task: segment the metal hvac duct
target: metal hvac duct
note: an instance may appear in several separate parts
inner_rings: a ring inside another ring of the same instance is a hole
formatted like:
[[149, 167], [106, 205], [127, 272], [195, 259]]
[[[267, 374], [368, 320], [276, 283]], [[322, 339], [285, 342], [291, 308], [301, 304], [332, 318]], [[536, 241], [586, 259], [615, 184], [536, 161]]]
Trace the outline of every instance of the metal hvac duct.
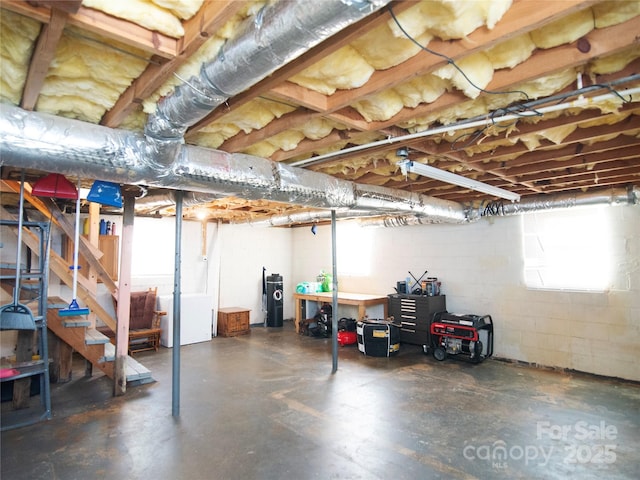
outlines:
[[176, 159], [186, 129], [202, 119], [229, 98], [244, 91], [316, 45], [350, 25], [368, 16], [387, 4], [391, 0], [327, 0], [319, 1], [297, 0], [287, 0], [265, 5], [254, 18], [246, 20], [238, 35], [223, 46], [215, 59], [202, 65], [200, 74], [176, 88], [173, 94], [165, 98], [159, 103], [155, 114], [150, 115], [145, 126], [145, 134], [149, 139], [149, 145], [154, 151], [152, 157], [159, 165], [170, 166]]
[[[506, 202], [488, 202], [478, 208], [467, 208], [467, 218], [470, 223], [483, 217], [500, 216], [508, 216], [583, 206], [602, 205], [640, 205], [640, 189], [636, 186], [631, 186], [626, 189], [622, 188], [617, 188], [596, 192], [551, 194], [542, 196], [528, 197], [518, 203]], [[427, 217], [399, 215], [401, 216], [386, 216], [377, 218], [360, 220], [360, 225], [364, 226], [385, 227], [394, 227], [429, 224], [434, 223]]]
[[[177, 202], [176, 197], [177, 191], [170, 191], [170, 192], [147, 195], [145, 197], [136, 199], [136, 208], [141, 208], [151, 210], [159, 210], [168, 207], [175, 206]], [[183, 192], [183, 206], [187, 207], [191, 207], [205, 204], [216, 200], [222, 198], [221, 195], [211, 193], [191, 192]]]
[[357, 184], [320, 173], [244, 154], [234, 154], [202, 148], [182, 145], [178, 150], [177, 160], [168, 168], [152, 161], [154, 149], [143, 135], [50, 115], [26, 111], [14, 106], [0, 104], [0, 149], [2, 153], [0, 165], [28, 168], [82, 178], [96, 178], [118, 183], [143, 185], [204, 193], [216, 196], [234, 195], [249, 200], [264, 199], [312, 207], [339, 210], [367, 210], [377, 215], [409, 213], [428, 216], [435, 222], [466, 223], [465, 209], [462, 204], [387, 188]]
[[491, 202], [480, 208], [471, 210], [468, 215], [469, 219], [481, 216], [505, 216], [582, 206], [597, 205], [622, 205], [627, 204], [632, 205], [640, 203], [640, 189], [634, 186], [627, 188], [615, 188], [594, 192], [573, 192], [532, 197], [528, 197], [519, 203]]
[[21, 111], [16, 107], [1, 105], [2, 158], [0, 164], [32, 168], [76, 177], [95, 178], [121, 183], [162, 187], [221, 196], [234, 195], [247, 199], [265, 199], [340, 211], [354, 209], [395, 214], [406, 213], [430, 216], [435, 221], [465, 222], [462, 205], [385, 188], [359, 185], [316, 172], [297, 168], [255, 157], [184, 146], [183, 134], [187, 129], [232, 96], [240, 93], [325, 39], [386, 5], [391, 0], [325, 0], [321, 2], [288, 0], [265, 6], [256, 17], [246, 23], [238, 36], [224, 45], [216, 59], [203, 65], [199, 76], [190, 80], [161, 101], [155, 114], [150, 116], [145, 127], [145, 136], [71, 120]]
[[[339, 216], [387, 215], [392, 217], [370, 221], [369, 225], [392, 226], [439, 223], [463, 223], [477, 220], [483, 216], [499, 216], [593, 204], [639, 204], [640, 190], [636, 187], [592, 193], [572, 193], [542, 196], [517, 203], [493, 202], [479, 208], [470, 208], [458, 203], [395, 189], [354, 183], [316, 172], [244, 154], [235, 154], [189, 146], [181, 146], [177, 161], [168, 168], [150, 160], [152, 149], [143, 135], [50, 115], [26, 111], [14, 106], [0, 103], [0, 165], [34, 169], [73, 177], [94, 178], [118, 183], [143, 185], [182, 190], [192, 192], [188, 197], [190, 206], [231, 195], [251, 200], [263, 199], [337, 211]], [[269, 220], [270, 225], [282, 225], [292, 217], [286, 215]], [[142, 202], [153, 202], [153, 195]], [[313, 219], [325, 218], [320, 214]]]
[[354, 218], [371, 216], [373, 212], [362, 210], [347, 210], [343, 211], [327, 210], [315, 210], [313, 211], [289, 213], [291, 214], [276, 215], [263, 220], [241, 220], [232, 222], [236, 224], [249, 224], [256, 227], [269, 227], [288, 226], [298, 224], [314, 223], [320, 221], [327, 221], [331, 220], [333, 211], [337, 218]]

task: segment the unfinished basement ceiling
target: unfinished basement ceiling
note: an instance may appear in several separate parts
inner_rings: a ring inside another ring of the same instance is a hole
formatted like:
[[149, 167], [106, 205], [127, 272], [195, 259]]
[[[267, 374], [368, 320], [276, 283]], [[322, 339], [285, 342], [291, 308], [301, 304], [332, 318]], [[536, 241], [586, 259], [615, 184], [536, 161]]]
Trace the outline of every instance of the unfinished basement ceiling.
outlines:
[[[410, 159], [517, 193], [523, 200], [561, 193], [593, 193], [640, 184], [640, 95], [624, 92], [640, 86], [640, 2], [633, 1], [427, 0], [394, 2], [337, 33], [241, 93], [232, 97], [185, 131], [186, 144], [233, 153], [243, 153], [298, 166], [360, 184], [386, 187], [472, 205], [495, 198], [489, 195], [401, 171], [397, 149], [406, 147]], [[262, 7], [276, 2], [253, 1], [139, 0], [0, 1], [1, 101], [21, 108], [140, 133], [160, 100], [201, 71], [201, 65], [215, 59], [224, 43], [240, 34], [243, 21], [251, 21], [259, 33]], [[236, 222], [309, 212], [309, 207], [263, 199], [227, 197], [188, 206], [188, 214], [204, 208], [209, 219]], [[137, 205], [137, 213], [172, 215], [168, 190], [149, 188]], [[461, 121], [484, 118], [484, 124], [466, 128]], [[3, 178], [16, 178], [15, 169], [3, 167]], [[565, 102], [569, 108], [546, 112]], [[606, 100], [596, 103], [589, 99], [603, 96]], [[46, 172], [29, 172], [31, 178]]]

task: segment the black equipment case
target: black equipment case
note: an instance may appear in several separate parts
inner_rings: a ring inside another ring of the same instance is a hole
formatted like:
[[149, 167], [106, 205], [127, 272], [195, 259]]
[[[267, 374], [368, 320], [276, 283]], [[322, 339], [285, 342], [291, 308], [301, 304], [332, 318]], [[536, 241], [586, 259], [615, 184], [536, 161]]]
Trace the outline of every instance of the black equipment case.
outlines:
[[391, 322], [386, 320], [377, 320], [365, 319], [367, 320], [358, 321], [356, 329], [357, 336], [358, 348], [362, 353], [369, 356], [384, 357], [395, 355], [399, 352], [400, 344], [400, 338], [399, 327]]

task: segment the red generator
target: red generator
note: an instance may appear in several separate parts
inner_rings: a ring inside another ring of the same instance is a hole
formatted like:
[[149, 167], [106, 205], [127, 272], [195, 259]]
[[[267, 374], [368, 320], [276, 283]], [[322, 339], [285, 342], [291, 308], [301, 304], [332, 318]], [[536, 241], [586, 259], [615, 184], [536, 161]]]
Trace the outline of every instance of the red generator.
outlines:
[[493, 354], [493, 323], [490, 315], [483, 316], [467, 314], [455, 314], [444, 311], [435, 314], [430, 326], [431, 346], [434, 358], [440, 361], [444, 360], [448, 355], [456, 355], [475, 363], [479, 363]]

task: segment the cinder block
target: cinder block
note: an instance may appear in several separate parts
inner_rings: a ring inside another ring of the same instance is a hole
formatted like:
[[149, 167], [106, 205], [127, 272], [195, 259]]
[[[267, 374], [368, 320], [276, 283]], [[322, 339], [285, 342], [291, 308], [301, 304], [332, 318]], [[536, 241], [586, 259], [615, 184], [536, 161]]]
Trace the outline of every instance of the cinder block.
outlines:
[[541, 347], [539, 354], [540, 359], [539, 363], [543, 365], [564, 368], [568, 368], [571, 363], [571, 356], [570, 352], [566, 351], [555, 350], [549, 349], [542, 349]]
[[542, 316], [536, 319], [536, 331], [542, 333], [546, 333], [554, 335], [567, 336], [571, 336], [571, 327], [570, 322], [564, 319], [556, 318], [551, 318]]

